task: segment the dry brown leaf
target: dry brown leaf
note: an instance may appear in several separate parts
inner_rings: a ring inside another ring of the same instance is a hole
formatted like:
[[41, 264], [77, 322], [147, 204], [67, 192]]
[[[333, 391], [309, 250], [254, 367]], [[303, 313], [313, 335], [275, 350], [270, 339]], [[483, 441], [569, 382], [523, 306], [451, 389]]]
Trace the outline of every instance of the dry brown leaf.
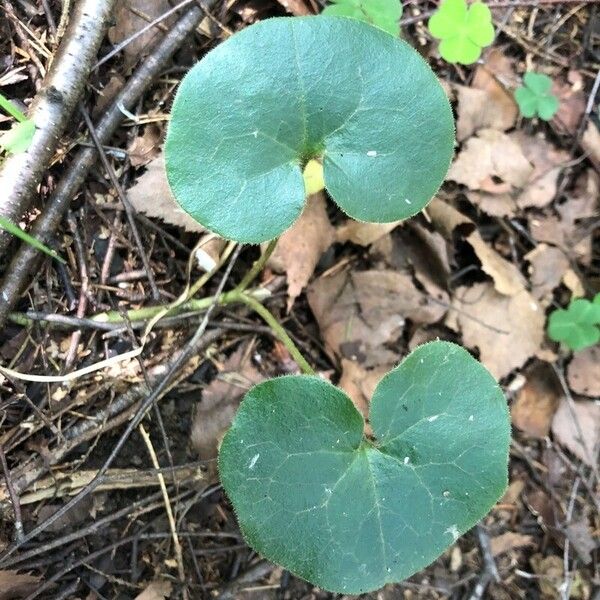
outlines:
[[160, 146], [161, 142], [161, 130], [155, 124], [151, 123], [144, 128], [143, 134], [134, 138], [128, 147], [128, 157], [133, 167], [143, 166], [149, 163], [154, 159], [158, 157], [161, 152]]
[[452, 306], [456, 309], [456, 321], [462, 332], [463, 342], [467, 347], [479, 349], [481, 361], [497, 379], [507, 376], [512, 370], [522, 366], [540, 347], [544, 338], [545, 317], [542, 308], [525, 289], [512, 296], [499, 295], [492, 283], [480, 283], [468, 288], [457, 288]]
[[515, 124], [518, 114], [518, 108], [512, 94], [506, 89], [515, 79], [512, 61], [506, 57], [500, 49], [496, 48], [490, 51], [486, 58], [486, 62], [476, 68], [471, 87], [457, 86], [458, 100], [457, 139], [461, 141], [466, 139], [479, 129], [490, 128], [502, 131], [508, 130]]
[[372, 315], [363, 313], [359, 305], [353, 279], [347, 268], [333, 275], [323, 276], [312, 282], [307, 291], [307, 295], [310, 307], [317, 321], [328, 352], [333, 360], [344, 358], [359, 361], [363, 366], [368, 367], [395, 363], [399, 357], [397, 353], [387, 348], [385, 344], [394, 341], [402, 334], [405, 322], [403, 317], [394, 305], [392, 314], [383, 313], [382, 307], [378, 306], [380, 321], [375, 320]]
[[16, 571], [8, 571], [0, 570], [0, 600], [18, 600], [32, 593], [40, 583], [39, 577], [26, 574], [20, 574]]
[[214, 380], [203, 390], [202, 399], [197, 408], [192, 427], [191, 436], [191, 444], [202, 460], [208, 460], [216, 457], [219, 442], [224, 432], [229, 426], [237, 410], [241, 398], [254, 384], [258, 383], [264, 379], [251, 362], [250, 354], [251, 346], [241, 345], [225, 362], [222, 369]]
[[313, 14], [311, 10], [303, 0], [277, 0], [281, 6], [283, 6], [287, 12], [292, 14], [295, 16], [305, 16]]
[[563, 399], [554, 417], [552, 424], [552, 432], [556, 441], [566, 448], [582, 461], [590, 466], [598, 467], [595, 460], [595, 453], [600, 441], [600, 405], [590, 401], [581, 401], [573, 402], [572, 408], [566, 399]]
[[322, 254], [334, 242], [334, 232], [327, 215], [325, 194], [321, 192], [310, 196], [306, 206], [301, 216], [289, 230], [282, 234], [269, 263], [275, 270], [284, 271], [287, 275], [288, 291], [288, 310], [308, 283]]
[[465, 239], [473, 248], [482, 266], [482, 270], [493, 279], [495, 289], [501, 294], [511, 296], [516, 294], [525, 288], [525, 280], [518, 268], [512, 263], [505, 259], [482, 239], [479, 231], [474, 231]]
[[341, 362], [342, 374], [338, 386], [346, 392], [365, 419], [368, 418], [370, 400], [377, 385], [381, 379], [389, 370], [394, 365], [384, 365], [368, 370], [361, 366], [358, 362], [343, 358]]
[[586, 519], [581, 519], [576, 521], [571, 522], [566, 526], [565, 531], [567, 537], [572, 544], [584, 564], [590, 564], [592, 561], [592, 553], [597, 547], [597, 543], [594, 538], [593, 533]]
[[161, 155], [149, 163], [145, 171], [128, 191], [128, 198], [135, 209], [147, 216], [159, 219], [171, 225], [183, 228], [187, 231], [200, 233], [206, 230], [182, 209], [173, 198], [166, 175], [163, 156]]
[[430, 324], [439, 321], [446, 313], [447, 307], [435, 301], [415, 287], [412, 277], [406, 273], [393, 270], [373, 270], [351, 273], [356, 297], [360, 307], [362, 316], [369, 325], [374, 328], [390, 319], [394, 324], [407, 319], [419, 324]]
[[399, 225], [401, 221], [381, 224], [379, 223], [371, 223], [361, 222], [349, 219], [336, 228], [336, 240], [341, 243], [349, 241], [365, 247], [369, 246], [384, 236], [389, 233]]
[[530, 264], [529, 270], [531, 290], [532, 295], [538, 300], [544, 304], [551, 296], [554, 289], [559, 285], [569, 267], [569, 261], [562, 250], [558, 248], [544, 243], [540, 243], [524, 257]]
[[569, 159], [569, 153], [558, 149], [547, 141], [542, 135], [529, 136], [520, 131], [511, 135], [512, 140], [519, 144], [525, 156], [534, 168], [522, 191], [516, 199], [517, 205], [522, 209], [529, 207], [541, 208], [549, 204], [555, 197], [557, 186], [557, 181], [563, 166]]
[[553, 80], [552, 93], [559, 99], [559, 107], [551, 122], [564, 134], [569, 135], [574, 135], [578, 128], [586, 106], [587, 99], [584, 88], [583, 76], [578, 71], [569, 71], [568, 76], [568, 81], [561, 80], [557, 78]]
[[568, 383], [572, 391], [579, 394], [591, 397], [600, 398], [600, 347], [594, 346], [577, 352], [568, 367], [567, 372]]
[[527, 380], [525, 384], [519, 391], [511, 407], [511, 418], [515, 426], [529, 435], [538, 438], [544, 438], [549, 434], [553, 417], [558, 407], [562, 391], [553, 371], [547, 363], [540, 362], [526, 373]]
[[[108, 36], [111, 43], [116, 45], [136, 34], [146, 25], [172, 8], [168, 0], [118, 0], [113, 15], [115, 25], [109, 29]], [[134, 39], [124, 48], [123, 52], [127, 69], [131, 68], [156, 42], [164, 36], [164, 32], [159, 27], [152, 27]], [[176, 20], [176, 15], [173, 15], [162, 21], [162, 25], [167, 28]]]
[[580, 142], [581, 146], [592, 162], [593, 162], [596, 169], [600, 169], [600, 131], [595, 123], [590, 120], [587, 125]]
[[163, 600], [170, 598], [172, 590], [172, 583], [166, 580], [159, 580], [151, 583], [140, 594], [136, 596], [135, 600]]
[[490, 544], [492, 555], [496, 557], [514, 549], [530, 546], [535, 546], [532, 536], [510, 531], [490, 539]]
[[525, 156], [519, 144], [508, 135], [493, 129], [481, 129], [478, 134], [467, 141], [448, 172], [448, 179], [464, 184], [472, 190], [479, 190], [491, 193], [505, 193], [511, 191], [512, 187], [519, 188], [523, 187], [534, 169]]
[[538, 575], [537, 582], [544, 599], [558, 600], [562, 597], [559, 591], [559, 587], [564, 583], [564, 577], [563, 558], [556, 555], [544, 556], [538, 553], [530, 557], [530, 562], [534, 572]]

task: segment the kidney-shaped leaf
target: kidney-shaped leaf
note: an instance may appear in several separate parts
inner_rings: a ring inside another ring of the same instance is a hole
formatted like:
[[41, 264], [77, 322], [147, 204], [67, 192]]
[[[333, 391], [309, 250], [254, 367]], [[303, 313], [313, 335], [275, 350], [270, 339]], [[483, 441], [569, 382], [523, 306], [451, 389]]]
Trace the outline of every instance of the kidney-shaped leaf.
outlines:
[[450, 105], [436, 77], [419, 54], [406, 43], [366, 23], [351, 18], [318, 16], [270, 19], [244, 29], [207, 54], [183, 79], [175, 99], [166, 141], [166, 162], [168, 179], [178, 203], [196, 220], [226, 238], [255, 244], [276, 237], [291, 225], [303, 210], [306, 195], [301, 168], [310, 158], [322, 158], [326, 189], [346, 214], [363, 221], [389, 222], [412, 216], [421, 210], [437, 190], [447, 172], [453, 149], [454, 129]]
[[362, 417], [344, 392], [317, 377], [290, 376], [269, 380], [254, 387], [247, 394], [222, 445], [219, 458], [220, 478], [237, 514], [241, 528], [248, 543], [266, 557], [315, 584], [334, 592], [361, 593], [404, 579], [428, 564], [487, 513], [506, 488], [510, 429], [507, 406], [501, 390], [486, 369], [459, 346], [446, 342], [432, 342], [418, 348], [379, 382], [371, 402], [370, 421], [376, 439], [364, 439]]

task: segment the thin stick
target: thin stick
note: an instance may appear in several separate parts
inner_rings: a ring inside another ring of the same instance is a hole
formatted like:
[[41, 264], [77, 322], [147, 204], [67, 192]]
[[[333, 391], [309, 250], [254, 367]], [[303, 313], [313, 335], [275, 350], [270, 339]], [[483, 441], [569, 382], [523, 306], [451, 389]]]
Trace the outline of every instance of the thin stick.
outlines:
[[22, 543], [25, 537], [19, 500], [13, 486], [3, 447], [0, 444], [0, 464], [1, 464], [7, 488], [12, 505], [15, 518], [15, 523], [14, 523], [17, 542]]
[[[164, 477], [160, 469], [160, 465], [150, 437], [142, 424], [139, 424], [139, 431], [145, 443], [152, 462], [153, 467], [157, 470], [157, 478], [162, 494], [175, 549], [175, 553], [180, 583], [184, 586], [186, 580], [183, 559], [183, 555], [176, 528], [175, 520], [173, 514], [167, 488]], [[187, 597], [187, 591], [184, 587], [184, 598]]]

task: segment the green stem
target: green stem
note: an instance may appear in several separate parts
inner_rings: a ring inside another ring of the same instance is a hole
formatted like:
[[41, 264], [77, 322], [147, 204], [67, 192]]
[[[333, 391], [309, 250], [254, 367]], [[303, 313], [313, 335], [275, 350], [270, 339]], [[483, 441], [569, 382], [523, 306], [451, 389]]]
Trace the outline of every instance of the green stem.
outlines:
[[275, 238], [269, 242], [265, 251], [255, 262], [251, 268], [246, 274], [240, 283], [235, 289], [237, 292], [244, 292], [259, 274], [272, 254], [277, 244], [278, 238]]
[[66, 265], [66, 261], [54, 250], [49, 248], [38, 240], [22, 230], [15, 224], [11, 221], [1, 216], [0, 217], [0, 228], [17, 237], [31, 246], [45, 253], [51, 257]]
[[238, 299], [257, 313], [268, 325], [282, 342], [294, 360], [298, 365], [304, 374], [311, 375], [315, 375], [315, 372], [294, 343], [281, 324], [277, 320], [271, 312], [253, 297], [243, 293], [238, 293]]
[[11, 116], [19, 122], [23, 122], [27, 120], [27, 117], [19, 110], [4, 96], [0, 92], [0, 107]]

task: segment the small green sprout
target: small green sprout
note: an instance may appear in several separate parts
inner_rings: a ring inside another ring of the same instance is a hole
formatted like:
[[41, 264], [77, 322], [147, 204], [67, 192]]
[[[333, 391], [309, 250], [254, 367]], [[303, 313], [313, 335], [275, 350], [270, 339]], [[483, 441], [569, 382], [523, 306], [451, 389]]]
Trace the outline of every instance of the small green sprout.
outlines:
[[385, 31], [395, 36], [399, 35], [399, 21], [402, 15], [402, 5], [399, 0], [332, 0], [332, 4], [326, 7], [321, 14], [332, 16], [344, 16], [351, 17], [362, 20], [379, 27]]
[[551, 120], [559, 108], [559, 102], [556, 96], [551, 93], [552, 79], [544, 74], [531, 72], [527, 72], [523, 78], [524, 85], [515, 90], [514, 95], [522, 116], [529, 118], [536, 116], [547, 121]]
[[35, 132], [35, 126], [32, 120], [29, 119], [0, 93], [0, 108], [16, 119], [17, 122], [6, 132], [0, 135], [0, 149], [13, 154], [26, 151], [30, 144]]
[[0, 229], [4, 230], [25, 242], [35, 248], [43, 252], [62, 263], [65, 264], [65, 260], [55, 251], [49, 248], [38, 240], [22, 230], [14, 223], [4, 217], [0, 216]]
[[572, 350], [577, 351], [594, 345], [600, 341], [600, 293], [594, 297], [593, 301], [580, 298], [572, 300], [567, 309], [557, 309], [550, 314], [547, 329], [549, 337], [554, 341], [562, 342]]
[[444, 0], [429, 21], [428, 27], [432, 36], [441, 40], [439, 50], [442, 57], [450, 63], [472, 64], [479, 59], [482, 49], [492, 43], [495, 34], [490, 9], [481, 2], [476, 2], [468, 6], [465, 0]]

